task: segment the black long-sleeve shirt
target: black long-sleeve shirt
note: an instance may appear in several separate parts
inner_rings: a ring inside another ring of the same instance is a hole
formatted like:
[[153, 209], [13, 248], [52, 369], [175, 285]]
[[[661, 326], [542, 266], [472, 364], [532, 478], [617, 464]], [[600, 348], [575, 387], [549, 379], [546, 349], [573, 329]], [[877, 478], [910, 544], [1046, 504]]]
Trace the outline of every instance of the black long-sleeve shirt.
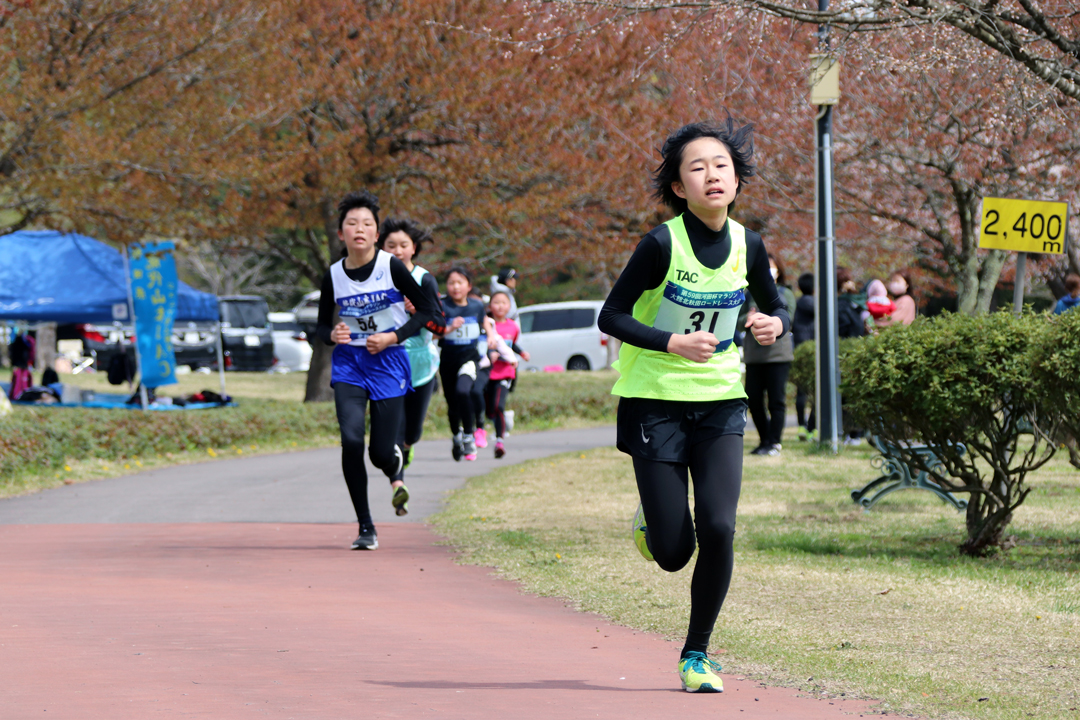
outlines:
[[[609, 295], [599, 315], [598, 324], [600, 330], [622, 341], [644, 349], [665, 352], [672, 333], [645, 325], [632, 316], [633, 307], [644, 291], [658, 287], [665, 281], [671, 261], [671, 238], [667, 225], [661, 225], [649, 232], [638, 245]], [[763, 240], [758, 233], [748, 230], [745, 234], [746, 248], [746, 274], [749, 290], [757, 306], [764, 313], [781, 319], [783, 326], [781, 336], [790, 330], [790, 316], [771, 276], [768, 256]], [[703, 265], [711, 269], [719, 268], [726, 262], [732, 249], [727, 222], [719, 232], [712, 230], [688, 210], [682, 216], [695, 257]]]
[[[399, 343], [416, 334], [420, 329], [425, 327], [435, 333], [440, 334], [445, 331], [441, 307], [433, 301], [429, 292], [424, 292], [405, 265], [395, 257], [391, 257], [389, 265], [393, 284], [407, 298], [413, 303], [416, 311], [403, 326], [395, 330]], [[327, 345], [334, 345], [331, 336], [336, 305], [331, 272], [327, 270], [321, 285], [318, 318], [316, 332], [319, 338]], [[345, 274], [351, 279], [357, 282], [365, 282], [374, 270], [377, 254], [370, 262], [358, 268], [352, 269], [344, 267]], [[436, 282], [434, 298], [438, 298]]]

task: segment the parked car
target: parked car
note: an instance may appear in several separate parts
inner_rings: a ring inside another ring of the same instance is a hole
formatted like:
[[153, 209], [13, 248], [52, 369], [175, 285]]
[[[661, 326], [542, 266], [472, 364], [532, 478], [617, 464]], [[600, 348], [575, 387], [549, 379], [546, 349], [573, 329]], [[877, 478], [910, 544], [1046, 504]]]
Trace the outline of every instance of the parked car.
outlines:
[[597, 328], [597, 318], [604, 301], [574, 301], [532, 305], [519, 309], [519, 321], [522, 332], [518, 344], [530, 354], [530, 361], [521, 361], [519, 368], [526, 370], [541, 370], [548, 366], [560, 365], [567, 370], [600, 370], [607, 365], [607, 336]]
[[308, 371], [313, 350], [302, 327], [296, 320], [295, 314], [291, 312], [271, 312], [268, 316], [271, 323], [274, 349], [274, 353], [276, 361], [274, 369], [284, 371]]
[[[93, 358], [95, 370], [105, 371], [113, 355], [131, 347], [133, 340], [133, 328], [129, 325], [115, 324], [111, 325], [74, 324], [58, 326], [57, 333], [58, 340], [81, 340], [83, 356]], [[213, 330], [213, 323], [178, 322], [173, 326], [172, 341], [177, 366], [188, 365], [193, 371], [202, 367], [216, 367], [216, 340]]]
[[318, 321], [318, 309], [321, 292], [317, 290], [305, 294], [299, 303], [292, 309], [295, 319], [309, 335], [313, 334]]
[[265, 371], [270, 369], [274, 362], [274, 343], [270, 322], [268, 316], [269, 311], [267, 301], [259, 296], [224, 296], [218, 298], [221, 321], [221, 330], [226, 370]]

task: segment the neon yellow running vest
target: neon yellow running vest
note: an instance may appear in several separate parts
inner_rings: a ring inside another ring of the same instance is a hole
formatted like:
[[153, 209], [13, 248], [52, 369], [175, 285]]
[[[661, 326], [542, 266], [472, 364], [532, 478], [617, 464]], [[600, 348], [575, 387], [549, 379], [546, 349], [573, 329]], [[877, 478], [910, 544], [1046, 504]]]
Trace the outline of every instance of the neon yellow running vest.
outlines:
[[746, 275], [746, 244], [744, 227], [729, 218], [727, 224], [731, 247], [727, 262], [715, 270], [702, 266], [694, 253], [681, 215], [666, 222], [671, 238], [671, 259], [665, 280], [657, 288], [646, 290], [634, 305], [632, 315], [638, 321], [661, 330], [685, 334], [701, 330], [713, 332], [720, 341], [713, 357], [707, 363], [697, 363], [672, 353], [649, 350], [623, 343], [614, 367], [621, 374], [612, 391], [616, 396], [684, 401], [714, 401], [746, 397], [741, 381], [738, 349], [733, 342], [739, 311], [745, 299]]

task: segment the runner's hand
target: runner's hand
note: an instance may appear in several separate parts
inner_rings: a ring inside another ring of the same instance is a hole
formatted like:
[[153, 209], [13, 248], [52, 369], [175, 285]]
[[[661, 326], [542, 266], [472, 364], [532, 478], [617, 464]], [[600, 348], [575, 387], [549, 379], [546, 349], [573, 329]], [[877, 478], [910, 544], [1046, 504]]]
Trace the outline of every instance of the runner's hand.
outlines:
[[406, 310], [410, 315], [415, 314], [416, 310], [414, 304], [406, 297], [404, 300], [404, 305]]
[[381, 352], [391, 345], [397, 344], [399, 341], [396, 332], [385, 332], [371, 335], [366, 339], [366, 349], [373, 355]]
[[348, 325], [343, 322], [339, 322], [333, 329], [331, 333], [331, 339], [334, 343], [341, 344], [348, 344], [351, 340], [351, 333]]
[[671, 335], [667, 349], [669, 353], [677, 354], [691, 361], [702, 363], [708, 362], [713, 356], [719, 341], [714, 334], [706, 331], [698, 331], [693, 333], [682, 335], [675, 333]]
[[464, 323], [464, 317], [458, 315], [452, 322], [449, 326], [450, 330], [455, 330], [461, 327]]
[[773, 345], [783, 330], [783, 325], [781, 319], [758, 312], [751, 312], [747, 318], [745, 327], [750, 329], [755, 339], [761, 346]]
[[523, 351], [520, 353], [520, 357], [527, 362], [531, 359], [530, 355], [527, 351]]

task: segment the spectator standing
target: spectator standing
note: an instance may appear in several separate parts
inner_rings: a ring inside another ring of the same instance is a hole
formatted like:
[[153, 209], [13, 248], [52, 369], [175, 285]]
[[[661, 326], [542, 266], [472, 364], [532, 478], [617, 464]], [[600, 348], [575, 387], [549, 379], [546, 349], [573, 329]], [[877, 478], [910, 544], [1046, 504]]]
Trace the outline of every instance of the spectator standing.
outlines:
[[1080, 275], [1073, 273], [1069, 273], [1065, 280], [1065, 288], [1068, 293], [1058, 300], [1053, 312], [1056, 315], [1063, 314], [1076, 308], [1080, 303]]
[[909, 325], [914, 321], [917, 313], [916, 303], [911, 295], [912, 291], [912, 285], [909, 272], [905, 270], [897, 270], [889, 278], [886, 287], [895, 304], [896, 308], [889, 317], [883, 318], [876, 324], [880, 326], [887, 326], [900, 324]]
[[866, 334], [866, 328], [862, 314], [865, 310], [865, 297], [857, 293], [857, 287], [852, 278], [850, 271], [845, 267], [837, 267], [837, 286], [839, 290], [837, 308], [838, 326], [838, 334], [840, 338], [861, 337]]
[[518, 321], [518, 308], [515, 297], [517, 282], [517, 274], [514, 268], [506, 267], [501, 270], [497, 276], [492, 276], [490, 295], [494, 295], [497, 292], [505, 292], [510, 300], [510, 311], [507, 316], [508, 319]]
[[[796, 303], [792, 323], [793, 350], [802, 343], [815, 338], [815, 318], [814, 277], [813, 273], [804, 273], [798, 277], [798, 286], [801, 294]], [[799, 428], [798, 435], [800, 440], [805, 441], [814, 430], [814, 416], [812, 410], [809, 418], [807, 418], [806, 409], [808, 394], [808, 388], [797, 385], [795, 402], [797, 419]]]
[[[743, 357], [746, 368], [746, 380], [745, 387], [750, 415], [759, 434], [760, 444], [750, 454], [774, 456], [780, 454], [782, 435], [786, 422], [786, 385], [794, 355], [794, 347], [790, 333], [768, 345], [760, 345], [750, 332], [744, 339]], [[794, 295], [787, 285], [783, 266], [773, 255], [768, 254], [770, 272], [779, 294], [789, 312], [796, 306]], [[752, 303], [747, 306], [753, 312]]]
[[[856, 285], [852, 278], [850, 271], [844, 267], [837, 267], [837, 285], [839, 292], [837, 306], [839, 338], [863, 337], [868, 333], [863, 315], [866, 310], [865, 296], [858, 294]], [[847, 436], [844, 440], [844, 445], [859, 445], [862, 441], [863, 430], [852, 427], [848, 414], [843, 411], [843, 399], [841, 395], [841, 407], [843, 418], [843, 424], [847, 431]]]

